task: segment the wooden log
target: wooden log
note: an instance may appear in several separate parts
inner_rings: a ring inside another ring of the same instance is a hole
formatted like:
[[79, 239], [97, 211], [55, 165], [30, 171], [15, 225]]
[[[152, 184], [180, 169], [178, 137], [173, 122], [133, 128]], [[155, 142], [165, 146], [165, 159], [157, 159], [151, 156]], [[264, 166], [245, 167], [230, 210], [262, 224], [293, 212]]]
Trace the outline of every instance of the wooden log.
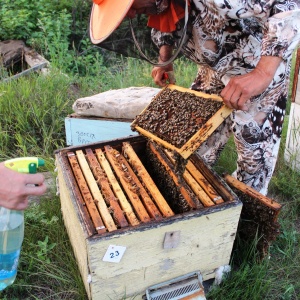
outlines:
[[[206, 192], [195, 178], [191, 174], [193, 173], [189, 170], [185, 169], [183, 173], [183, 177], [187, 183], [191, 188], [197, 196], [202, 204], [206, 207], [212, 206], [216, 204], [214, 203]], [[176, 161], [174, 157], [174, 154], [166, 149], [165, 152], [170, 160], [175, 166]]]
[[95, 149], [96, 156], [108, 179], [116, 196], [119, 200], [121, 206], [129, 223], [133, 226], [140, 224], [140, 222], [137, 218], [133, 210], [131, 205], [128, 201], [113, 172], [110, 165], [101, 149]]
[[87, 184], [76, 157], [75, 153], [71, 152], [68, 152], [67, 155], [72, 169], [75, 177], [83, 198], [87, 207], [89, 213], [94, 225], [96, 230], [99, 234], [107, 232], [106, 231], [106, 229], [100, 215], [98, 210], [95, 204], [92, 196], [90, 192]]
[[[93, 152], [86, 156], [89, 161], [90, 167], [82, 150], [77, 150], [76, 153], [78, 160], [82, 170], [91, 192], [94, 198], [94, 200], [97, 204], [99, 211], [106, 226], [109, 231], [113, 231], [117, 229], [117, 227], [114, 222], [115, 219], [117, 224], [122, 228], [128, 226], [128, 224], [119, 205], [113, 201], [106, 201], [100, 191], [96, 179], [98, 182], [98, 173], [94, 170], [97, 169], [97, 165], [93, 164], [93, 156], [92, 158]], [[109, 211], [110, 210], [113, 215], [114, 219], [114, 221], [112, 217]], [[94, 158], [99, 166], [99, 164], [95, 157]], [[106, 202], [109, 205], [109, 210], [107, 206]], [[90, 149], [87, 149], [86, 152]]]
[[196, 209], [202, 207], [202, 206], [198, 200], [196, 201], [191, 196], [189, 192], [181, 180], [173, 169], [170, 162], [168, 163], [167, 157], [164, 154], [159, 148], [155, 146], [153, 142], [149, 142], [149, 148], [157, 158], [159, 161], [164, 167], [166, 171], [171, 177], [181, 194], [185, 200], [191, 208]]
[[119, 178], [128, 196], [131, 200], [132, 205], [135, 207], [136, 203], [140, 203], [146, 210], [148, 216], [148, 213], [150, 217], [159, 220], [163, 218], [161, 214], [144, 188], [135, 174], [126, 160], [123, 155], [122, 155], [115, 149], [109, 146], [105, 146], [105, 152], [108, 159], [113, 166], [115, 171]]
[[163, 196], [162, 195], [154, 182], [148, 172], [145, 168], [129, 142], [123, 142], [123, 149], [122, 149], [125, 156], [128, 161], [137, 174], [140, 179], [146, 187], [148, 191], [152, 196], [153, 199], [163, 215], [163, 216], [168, 217], [173, 216], [174, 214], [170, 207]]
[[188, 161], [186, 166], [187, 170], [191, 173], [194, 178], [199, 184], [207, 194], [214, 203], [217, 204], [223, 203], [224, 201], [222, 198], [216, 191], [213, 187], [207, 180], [204, 176], [200, 171], [200, 170], [196, 168], [194, 164], [190, 161]]

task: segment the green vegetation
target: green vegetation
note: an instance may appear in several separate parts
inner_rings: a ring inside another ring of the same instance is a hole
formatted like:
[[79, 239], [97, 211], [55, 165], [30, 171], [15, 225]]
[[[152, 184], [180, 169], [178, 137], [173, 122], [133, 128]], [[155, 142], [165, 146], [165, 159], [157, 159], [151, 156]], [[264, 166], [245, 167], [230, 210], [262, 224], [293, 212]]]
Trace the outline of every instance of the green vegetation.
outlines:
[[[300, 229], [299, 225], [300, 183], [299, 185], [300, 174], [290, 169], [284, 160], [283, 155], [285, 143], [285, 135], [281, 143], [281, 149], [275, 172], [270, 185], [270, 194], [272, 198], [283, 205], [279, 218], [280, 228], [281, 233], [276, 240], [270, 247], [269, 254], [263, 261], [259, 262], [255, 250], [255, 240], [252, 246], [240, 244], [238, 239], [232, 255], [232, 262], [233, 270], [219, 287], [213, 288], [208, 295], [208, 299], [217, 299], [224, 300], [233, 299], [238, 300], [242, 299], [269, 300], [273, 299], [280, 300], [286, 299], [293, 300], [299, 299], [300, 287], [298, 279], [300, 275], [300, 269], [299, 265], [300, 257], [299, 245]], [[234, 170], [234, 150], [233, 141], [230, 140], [224, 151], [216, 168], [219, 171], [226, 172]], [[287, 121], [285, 125], [287, 127]]]
[[[15, 80], [1, 82], [10, 75], [8, 71], [0, 67], [0, 160], [22, 156], [38, 156], [46, 159], [46, 165], [41, 171], [50, 172], [55, 179], [55, 165], [53, 151], [66, 147], [65, 140], [64, 118], [72, 112], [71, 106], [76, 99], [108, 90], [133, 86], [155, 86], [150, 76], [151, 66], [142, 61], [111, 54], [92, 48], [85, 34], [88, 22], [89, 2], [81, 0], [73, 1], [72, 5], [67, 1], [19, 1], [17, 7], [13, 1], [2, 0], [0, 11], [0, 40], [11, 39], [23, 39], [42, 53], [51, 63], [51, 73], [46, 76], [35, 74]], [[226, 300], [258, 299], [287, 300], [297, 299], [300, 292], [300, 254], [299, 250], [300, 226], [299, 218], [300, 212], [300, 174], [290, 169], [283, 159], [286, 131], [282, 140], [280, 155], [270, 189], [271, 196], [284, 205], [280, 217], [281, 233], [270, 249], [269, 257], [259, 263], [254, 250], [255, 240], [252, 248], [245, 245], [238, 245], [233, 252], [232, 259], [233, 270], [219, 287], [214, 287], [207, 295], [207, 299]], [[14, 284], [1, 293], [1, 299], [69, 299], [76, 300], [87, 299], [84, 288], [62, 219], [59, 196], [56, 195], [56, 188], [52, 187], [47, 195], [33, 200], [31, 206], [25, 213], [26, 223], [25, 236], [17, 279]], [[177, 84], [184, 87], [189, 87], [191, 80], [196, 75], [196, 67], [182, 58], [175, 63]], [[233, 171], [235, 167], [235, 152], [232, 140], [230, 140], [215, 168], [219, 174]]]

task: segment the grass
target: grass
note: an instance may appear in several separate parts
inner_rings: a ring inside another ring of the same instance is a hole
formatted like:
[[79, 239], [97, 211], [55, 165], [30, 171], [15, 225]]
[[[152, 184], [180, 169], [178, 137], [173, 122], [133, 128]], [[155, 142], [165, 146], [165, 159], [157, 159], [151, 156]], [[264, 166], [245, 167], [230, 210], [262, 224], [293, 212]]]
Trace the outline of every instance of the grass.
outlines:
[[[235, 268], [219, 287], [212, 289], [208, 295], [207, 299], [234, 299], [238, 300], [243, 299], [269, 300], [274, 299], [282, 300], [286, 299], [293, 300], [299, 299], [300, 291], [300, 285], [298, 279], [300, 275], [300, 269], [299, 265], [300, 257], [300, 251], [299, 247], [300, 237], [299, 217], [300, 197], [300, 173], [291, 169], [284, 159], [285, 140], [287, 135], [288, 117], [285, 121], [279, 156], [274, 174], [269, 187], [269, 196], [283, 205], [279, 218], [279, 222], [281, 226], [281, 233], [274, 243], [270, 246], [269, 255], [260, 263], [257, 262], [257, 254], [254, 250], [256, 242], [254, 240], [252, 245], [244, 245], [237, 242], [233, 251], [232, 258], [232, 264]], [[220, 174], [224, 172], [231, 172], [235, 169], [234, 163], [236, 155], [232, 138], [222, 153], [216, 169]]]
[[[108, 90], [133, 86], [154, 86], [150, 75], [151, 68], [148, 64], [137, 60], [120, 58], [119, 62], [111, 68], [104, 67], [101, 61], [95, 63], [93, 71], [98, 71], [97, 76], [87, 76], [83, 78], [63, 74], [55, 69], [47, 76], [39, 76], [35, 74], [12, 81], [0, 83], [0, 160], [22, 156], [35, 155], [46, 159], [46, 165], [41, 171], [50, 172], [55, 177], [55, 165], [53, 151], [66, 147], [65, 140], [64, 118], [72, 112], [71, 106], [76, 99]], [[214, 287], [207, 295], [207, 299], [251, 299], [274, 300], [297, 299], [300, 292], [300, 266], [299, 227], [300, 175], [285, 164], [283, 157], [286, 131], [282, 143], [280, 155], [270, 187], [270, 193], [284, 205], [280, 216], [281, 232], [278, 238], [270, 248], [269, 257], [258, 264], [255, 250], [255, 240], [251, 246], [237, 243], [232, 256], [233, 270], [219, 287]], [[87, 299], [84, 288], [62, 218], [59, 198], [54, 187], [44, 196], [34, 201], [25, 213], [26, 222], [25, 236], [17, 279], [14, 284], [1, 293], [1, 299], [63, 299], [82, 300]], [[196, 75], [196, 67], [182, 58], [176, 62], [177, 85], [189, 87], [191, 79]], [[221, 175], [224, 171], [231, 173], [235, 167], [235, 150], [231, 139], [224, 151], [216, 168]]]

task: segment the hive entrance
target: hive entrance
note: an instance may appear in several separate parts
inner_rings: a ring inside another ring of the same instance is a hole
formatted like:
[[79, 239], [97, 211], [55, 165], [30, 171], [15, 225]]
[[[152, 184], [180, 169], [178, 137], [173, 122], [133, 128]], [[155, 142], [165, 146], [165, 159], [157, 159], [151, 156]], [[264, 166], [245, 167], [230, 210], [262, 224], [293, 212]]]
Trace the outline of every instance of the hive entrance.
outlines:
[[203, 285], [203, 281], [202, 276], [200, 272], [193, 272], [165, 282], [149, 287], [146, 291], [146, 300], [171, 300], [190, 299], [190, 300], [194, 299], [202, 300], [206, 299]]

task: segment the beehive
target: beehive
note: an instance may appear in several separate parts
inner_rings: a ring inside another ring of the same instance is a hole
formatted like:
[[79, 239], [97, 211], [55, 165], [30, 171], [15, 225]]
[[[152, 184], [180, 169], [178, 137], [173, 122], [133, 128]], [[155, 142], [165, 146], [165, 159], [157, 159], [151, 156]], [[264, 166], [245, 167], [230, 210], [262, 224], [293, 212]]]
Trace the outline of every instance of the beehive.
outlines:
[[[200, 271], [204, 280], [214, 278], [216, 268], [229, 264], [233, 244], [241, 211], [242, 204], [221, 178], [196, 156], [192, 156], [183, 175], [174, 169], [172, 153], [140, 136], [57, 150], [55, 154], [58, 173], [58, 184], [64, 220], [88, 296], [92, 299], [142, 299], [147, 287], [196, 271]], [[154, 171], [165, 172], [166, 182]], [[155, 155], [158, 166], [153, 165], [151, 155]], [[180, 199], [181, 205], [177, 205]]]

